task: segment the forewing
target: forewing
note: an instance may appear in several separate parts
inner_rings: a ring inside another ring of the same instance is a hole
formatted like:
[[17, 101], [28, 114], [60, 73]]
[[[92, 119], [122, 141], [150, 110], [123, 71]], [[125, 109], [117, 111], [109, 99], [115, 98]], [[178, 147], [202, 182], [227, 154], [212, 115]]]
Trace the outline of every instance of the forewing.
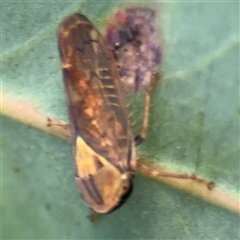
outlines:
[[80, 14], [74, 14], [64, 20], [59, 29], [59, 48], [61, 56], [63, 73], [64, 73], [64, 80], [67, 91], [68, 104], [71, 128], [73, 133], [73, 142], [76, 141], [77, 136], [81, 136], [87, 144], [93, 148], [95, 152], [103, 156], [117, 166], [124, 161], [128, 161], [132, 142], [132, 136], [127, 115], [125, 100], [119, 84], [119, 79], [111, 51], [105, 47], [104, 40], [100, 34], [86, 17]]

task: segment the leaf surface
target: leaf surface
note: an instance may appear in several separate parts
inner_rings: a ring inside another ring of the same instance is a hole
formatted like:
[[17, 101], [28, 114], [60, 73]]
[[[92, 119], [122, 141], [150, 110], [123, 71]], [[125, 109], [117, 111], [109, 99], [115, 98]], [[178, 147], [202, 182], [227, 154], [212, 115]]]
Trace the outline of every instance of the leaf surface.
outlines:
[[[148, 137], [139, 150], [139, 154], [152, 164], [160, 164], [177, 173], [195, 173], [207, 179], [215, 181], [218, 189], [239, 203], [239, 46], [239, 6], [237, 2], [225, 3], [206, 2], [198, 3], [169, 3], [154, 4], [155, 9], [159, 12], [158, 21], [164, 40], [164, 52], [161, 83], [153, 92], [151, 114]], [[8, 116], [2, 116], [2, 141], [1, 145], [2, 159], [1, 180], [2, 196], [1, 208], [3, 223], [1, 231], [3, 239], [239, 239], [239, 215], [228, 210], [228, 200], [225, 201], [226, 209], [222, 208], [160, 182], [138, 174], [135, 179], [134, 192], [126, 204], [115, 212], [99, 218], [95, 223], [91, 223], [86, 217], [90, 212], [81, 200], [74, 181], [71, 147], [69, 143], [42, 131], [9, 118], [14, 116], [3, 111]], [[114, 1], [84, 2], [58, 1], [52, 2], [2, 1], [2, 47], [1, 51], [2, 93], [10, 96], [17, 101], [24, 100], [29, 102], [44, 115], [67, 121], [67, 109], [58, 53], [56, 35], [59, 23], [66, 15], [79, 10], [95, 23], [100, 30], [104, 29], [105, 19], [114, 14], [122, 3]], [[133, 131], [140, 132], [143, 97], [141, 93], [129, 97], [134, 120], [137, 120]], [[25, 120], [31, 119], [31, 114], [16, 107]], [[12, 103], [4, 102], [3, 110]]]

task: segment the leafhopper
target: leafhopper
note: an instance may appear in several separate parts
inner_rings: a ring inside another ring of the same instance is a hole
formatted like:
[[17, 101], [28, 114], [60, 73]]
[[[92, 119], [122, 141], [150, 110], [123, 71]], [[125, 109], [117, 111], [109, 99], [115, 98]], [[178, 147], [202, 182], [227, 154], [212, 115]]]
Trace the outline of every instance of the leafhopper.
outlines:
[[73, 154], [75, 161], [75, 173], [77, 185], [86, 204], [97, 213], [108, 213], [121, 204], [131, 191], [132, 187], [132, 181], [136, 167], [136, 153], [134, 139], [128, 118], [124, 93], [121, 88], [118, 74], [113, 56], [110, 50], [105, 44], [102, 36], [98, 31], [86, 17], [77, 13], [66, 18], [60, 25], [58, 36], [59, 49], [61, 58], [61, 63], [67, 96], [69, 115], [73, 149]]
[[[150, 100], [150, 94], [158, 77], [157, 74], [152, 74], [151, 79], [144, 87], [145, 91], [145, 101], [144, 116], [142, 130], [139, 136], [134, 138], [129, 121], [128, 116], [124, 89], [121, 82], [125, 76], [120, 80], [119, 72], [116, 61], [121, 63], [126, 54], [121, 54], [117, 57], [112, 55], [114, 53], [105, 41], [99, 32], [85, 16], [79, 13], [75, 13], [64, 19], [60, 25], [58, 35], [58, 42], [63, 75], [67, 98], [71, 133], [71, 140], [73, 148], [73, 154], [75, 162], [75, 172], [76, 182], [85, 203], [93, 210], [98, 213], [105, 214], [110, 212], [118, 207], [124, 202], [131, 192], [133, 178], [137, 168], [143, 168], [141, 164], [138, 167], [137, 160], [136, 147], [146, 136], [148, 123]], [[155, 170], [152, 175], [177, 178], [198, 180], [205, 183], [207, 182], [193, 175], [158, 173]], [[122, 42], [123, 46], [129, 44], [126, 42]], [[137, 39], [133, 38], [132, 46]], [[125, 69], [128, 66], [124, 64]], [[151, 71], [152, 67], [147, 70]]]

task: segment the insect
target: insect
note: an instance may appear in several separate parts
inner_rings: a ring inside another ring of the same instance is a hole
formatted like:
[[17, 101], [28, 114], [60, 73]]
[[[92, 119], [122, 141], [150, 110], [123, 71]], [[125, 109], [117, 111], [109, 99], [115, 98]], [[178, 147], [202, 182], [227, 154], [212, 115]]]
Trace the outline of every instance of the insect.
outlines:
[[136, 155], [134, 139], [128, 119], [124, 93], [121, 88], [116, 66], [111, 52], [105, 45], [103, 38], [88, 19], [82, 15], [77, 13], [68, 17], [61, 23], [58, 35], [59, 49], [61, 58], [65, 87], [66, 88], [73, 148], [73, 153], [75, 160], [76, 178], [76, 182], [85, 203], [97, 213], [107, 213], [121, 205], [130, 193], [132, 188], [132, 181], [136, 167]]
[[[133, 179], [137, 166], [137, 157], [135, 148], [146, 136], [148, 123], [150, 100], [150, 94], [157, 79], [157, 75], [153, 74], [150, 83], [146, 89], [145, 100], [144, 118], [141, 132], [139, 136], [134, 138], [129, 122], [125, 99], [125, 94], [122, 88], [115, 60], [111, 50], [106, 44], [102, 36], [89, 20], [82, 14], [76, 13], [64, 19], [59, 28], [58, 37], [58, 43], [61, 60], [61, 64], [67, 97], [74, 161], [75, 159], [75, 174], [76, 182], [85, 203], [97, 213], [105, 214], [111, 212], [122, 204], [127, 198], [131, 192]], [[193, 175], [187, 175], [160, 173], [154, 172], [154, 176], [174, 177], [197, 180], [202, 180]]]

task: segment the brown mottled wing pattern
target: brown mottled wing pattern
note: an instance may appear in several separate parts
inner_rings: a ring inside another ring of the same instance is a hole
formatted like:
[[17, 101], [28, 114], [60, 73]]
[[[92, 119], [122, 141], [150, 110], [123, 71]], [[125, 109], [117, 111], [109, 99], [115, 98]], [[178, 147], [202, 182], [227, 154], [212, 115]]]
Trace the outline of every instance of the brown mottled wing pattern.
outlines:
[[132, 135], [127, 116], [125, 100], [119, 84], [119, 79], [115, 63], [111, 52], [105, 45], [103, 38], [86, 17], [80, 14], [73, 14], [62, 22], [59, 31], [59, 46], [62, 62], [62, 67], [64, 75], [64, 80], [67, 91], [68, 105], [70, 118], [70, 122], [73, 135], [73, 144], [78, 135], [82, 137], [86, 143], [94, 149], [98, 153], [104, 156], [116, 166], [121, 162], [128, 165], [126, 161], [130, 161]]

